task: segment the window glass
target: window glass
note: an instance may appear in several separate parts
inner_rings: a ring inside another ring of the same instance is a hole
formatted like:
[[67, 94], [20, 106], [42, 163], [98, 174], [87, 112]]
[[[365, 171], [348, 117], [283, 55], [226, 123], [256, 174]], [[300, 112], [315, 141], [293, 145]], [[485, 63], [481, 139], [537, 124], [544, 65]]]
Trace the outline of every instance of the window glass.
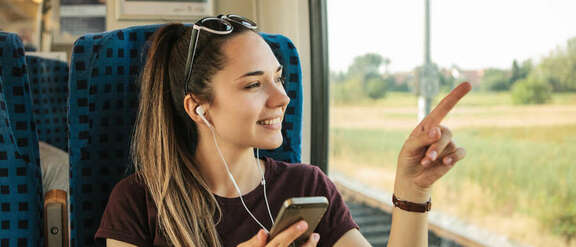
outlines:
[[[433, 210], [452, 216], [491, 232], [505, 236], [519, 243], [535, 246], [574, 246], [576, 235], [576, 30], [575, 0], [519, 0], [497, 1], [430, 0], [430, 56], [433, 81], [438, 82], [438, 93], [431, 104], [433, 108], [458, 82], [469, 81], [474, 90], [462, 100], [443, 122], [454, 133], [454, 143], [467, 149], [467, 156], [435, 185], [432, 196]], [[418, 122], [418, 93], [425, 61], [425, 0], [387, 1], [356, 0], [352, 1], [327, 1], [330, 69], [330, 172], [378, 190], [392, 192], [398, 153], [405, 139]]]

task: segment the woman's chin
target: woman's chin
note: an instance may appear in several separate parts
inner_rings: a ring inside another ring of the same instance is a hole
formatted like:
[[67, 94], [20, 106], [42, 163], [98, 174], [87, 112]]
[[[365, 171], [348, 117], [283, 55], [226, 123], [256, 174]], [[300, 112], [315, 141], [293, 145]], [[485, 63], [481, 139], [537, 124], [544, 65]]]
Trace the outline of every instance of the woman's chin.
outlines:
[[283, 143], [283, 139], [281, 135], [277, 138], [271, 139], [263, 143], [260, 143], [257, 147], [261, 149], [271, 150], [279, 148], [282, 144]]

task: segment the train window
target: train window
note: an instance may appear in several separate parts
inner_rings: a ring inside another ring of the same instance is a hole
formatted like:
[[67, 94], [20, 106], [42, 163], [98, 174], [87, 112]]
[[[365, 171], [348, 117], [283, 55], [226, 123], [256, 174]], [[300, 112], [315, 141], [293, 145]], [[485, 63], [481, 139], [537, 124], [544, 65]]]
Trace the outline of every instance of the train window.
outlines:
[[[473, 85], [473, 91], [463, 98], [442, 124], [452, 131], [454, 143], [467, 149], [467, 156], [435, 184], [432, 195], [433, 210], [454, 217], [492, 233], [505, 236], [513, 242], [537, 246], [574, 246], [576, 235], [576, 169], [574, 165], [576, 141], [576, 28], [576, 16], [572, 12], [576, 5], [573, 0], [487, 1], [430, 0], [430, 30], [426, 32], [426, 0], [396, 1], [328, 1], [327, 16], [330, 73], [329, 140], [329, 173], [379, 191], [393, 192], [398, 152], [410, 132], [418, 123], [419, 108], [425, 112], [426, 97], [432, 107], [460, 82], [467, 81]], [[430, 36], [428, 50], [426, 39], [427, 32]]]

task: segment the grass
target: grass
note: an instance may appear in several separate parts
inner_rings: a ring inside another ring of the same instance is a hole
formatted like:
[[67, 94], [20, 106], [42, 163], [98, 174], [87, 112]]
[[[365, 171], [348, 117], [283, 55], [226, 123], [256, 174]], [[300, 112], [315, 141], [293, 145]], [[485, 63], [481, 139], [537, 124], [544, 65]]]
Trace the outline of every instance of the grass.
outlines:
[[[572, 121], [563, 111], [546, 112], [547, 108], [573, 104], [576, 110], [576, 94], [564, 94], [555, 96], [553, 102], [540, 108], [513, 105], [507, 94], [471, 93], [457, 106], [461, 111], [453, 116], [461, 123], [454, 133], [457, 144], [466, 148], [467, 156], [435, 186], [434, 197], [438, 200], [437, 207], [495, 229], [494, 222], [487, 223], [485, 219], [499, 219], [504, 227], [500, 230], [514, 238], [536, 245], [552, 243], [544, 232], [566, 241], [554, 246], [570, 246], [567, 242], [570, 236], [576, 235], [576, 143], [576, 120]], [[353, 172], [359, 168], [394, 174], [397, 154], [412, 127], [398, 128], [362, 128], [362, 124], [377, 121], [371, 118], [384, 118], [389, 122], [404, 120], [407, 113], [397, 112], [393, 114], [365, 114], [358, 126], [343, 123], [345, 118], [333, 117], [331, 136], [331, 165], [335, 171], [349, 174], [357, 179], [375, 186], [384, 186], [386, 190], [392, 191], [391, 183], [382, 184], [377, 177], [370, 179]], [[336, 105], [333, 114], [341, 112], [337, 108], [402, 108], [411, 109], [415, 104], [411, 95], [389, 94], [387, 98], [376, 102], [371, 106], [363, 102], [350, 106]], [[501, 125], [503, 117], [525, 119], [519, 125]], [[537, 115], [529, 117], [534, 108], [545, 113], [548, 121], [542, 123]], [[494, 118], [494, 122], [487, 121], [482, 127], [472, 125], [478, 118]], [[525, 224], [521, 226], [520, 222], [537, 222], [533, 225]], [[516, 229], [509, 229], [510, 224], [518, 224]], [[563, 122], [554, 119], [569, 120]]]
[[[568, 179], [576, 173], [576, 169], [573, 164], [576, 159], [576, 153], [574, 149], [576, 136], [576, 125], [572, 126], [547, 127], [459, 129], [455, 135], [458, 140], [458, 145], [467, 148], [467, 158], [460, 163], [445, 179], [457, 181], [462, 178], [484, 185], [495, 193], [499, 201], [506, 202], [510, 192], [547, 195], [560, 190], [561, 187], [567, 186], [576, 189], [576, 179]], [[339, 158], [345, 156], [349, 159], [353, 159], [366, 166], [380, 166], [394, 170], [396, 157], [407, 135], [407, 131], [389, 130], [333, 129], [333, 158], [336, 163]]]

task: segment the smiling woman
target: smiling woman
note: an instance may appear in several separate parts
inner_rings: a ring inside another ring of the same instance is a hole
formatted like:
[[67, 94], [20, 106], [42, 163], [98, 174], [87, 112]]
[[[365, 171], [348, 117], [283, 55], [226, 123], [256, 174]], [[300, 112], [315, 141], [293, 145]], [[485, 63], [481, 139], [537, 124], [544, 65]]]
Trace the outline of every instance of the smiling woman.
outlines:
[[[270, 229], [281, 204], [288, 197], [323, 195], [330, 198], [332, 207], [327, 211], [332, 215], [338, 215], [338, 219], [327, 219], [316, 231], [322, 235], [321, 246], [331, 246], [346, 233], [356, 228], [348, 210], [334, 186], [317, 167], [299, 164], [288, 164], [267, 158], [263, 160], [254, 157], [253, 148], [274, 149], [282, 144], [281, 123], [289, 101], [283, 86], [282, 68], [266, 42], [255, 32], [235, 22], [230, 22], [233, 32], [222, 34], [199, 31], [194, 49], [189, 49], [192, 29], [180, 24], [168, 24], [155, 33], [143, 74], [138, 118], [132, 146], [137, 173], [116, 184], [95, 237], [108, 240], [110, 247], [120, 242], [144, 246], [152, 244], [165, 245], [170, 243], [176, 246], [234, 246], [248, 240], [262, 229]], [[292, 242], [303, 229], [295, 226], [277, 236], [272, 242]], [[319, 234], [313, 234], [308, 245], [316, 245]], [[190, 67], [185, 62], [193, 57]], [[186, 73], [190, 73], [189, 80], [184, 80]], [[193, 56], [180, 51], [192, 51]]]
[[[258, 149], [275, 149], [283, 143], [281, 123], [290, 100], [283, 86], [282, 67], [274, 55], [270, 47], [254, 29], [254, 23], [241, 17], [228, 15], [201, 19], [190, 28], [180, 24], [167, 24], [154, 33], [141, 80], [140, 102], [132, 144], [132, 154], [136, 172], [121, 181], [114, 187], [96, 235], [96, 239], [106, 239], [109, 246], [121, 246], [127, 244], [142, 246], [288, 246], [307, 230], [308, 224], [302, 219], [269, 240], [266, 234], [274, 223], [274, 218], [285, 200], [292, 197], [321, 196], [328, 198], [329, 205], [324, 216], [303, 246], [370, 246], [360, 232], [336, 187], [318, 167], [302, 164], [290, 164], [269, 158], [259, 159]], [[389, 242], [391, 246], [427, 246], [427, 213], [430, 209], [430, 187], [464, 156], [464, 150], [452, 144], [450, 130], [439, 125], [443, 118], [470, 89], [470, 84], [464, 83], [447, 96], [431, 114], [414, 130], [402, 149], [398, 162], [395, 193], [396, 203]]]

